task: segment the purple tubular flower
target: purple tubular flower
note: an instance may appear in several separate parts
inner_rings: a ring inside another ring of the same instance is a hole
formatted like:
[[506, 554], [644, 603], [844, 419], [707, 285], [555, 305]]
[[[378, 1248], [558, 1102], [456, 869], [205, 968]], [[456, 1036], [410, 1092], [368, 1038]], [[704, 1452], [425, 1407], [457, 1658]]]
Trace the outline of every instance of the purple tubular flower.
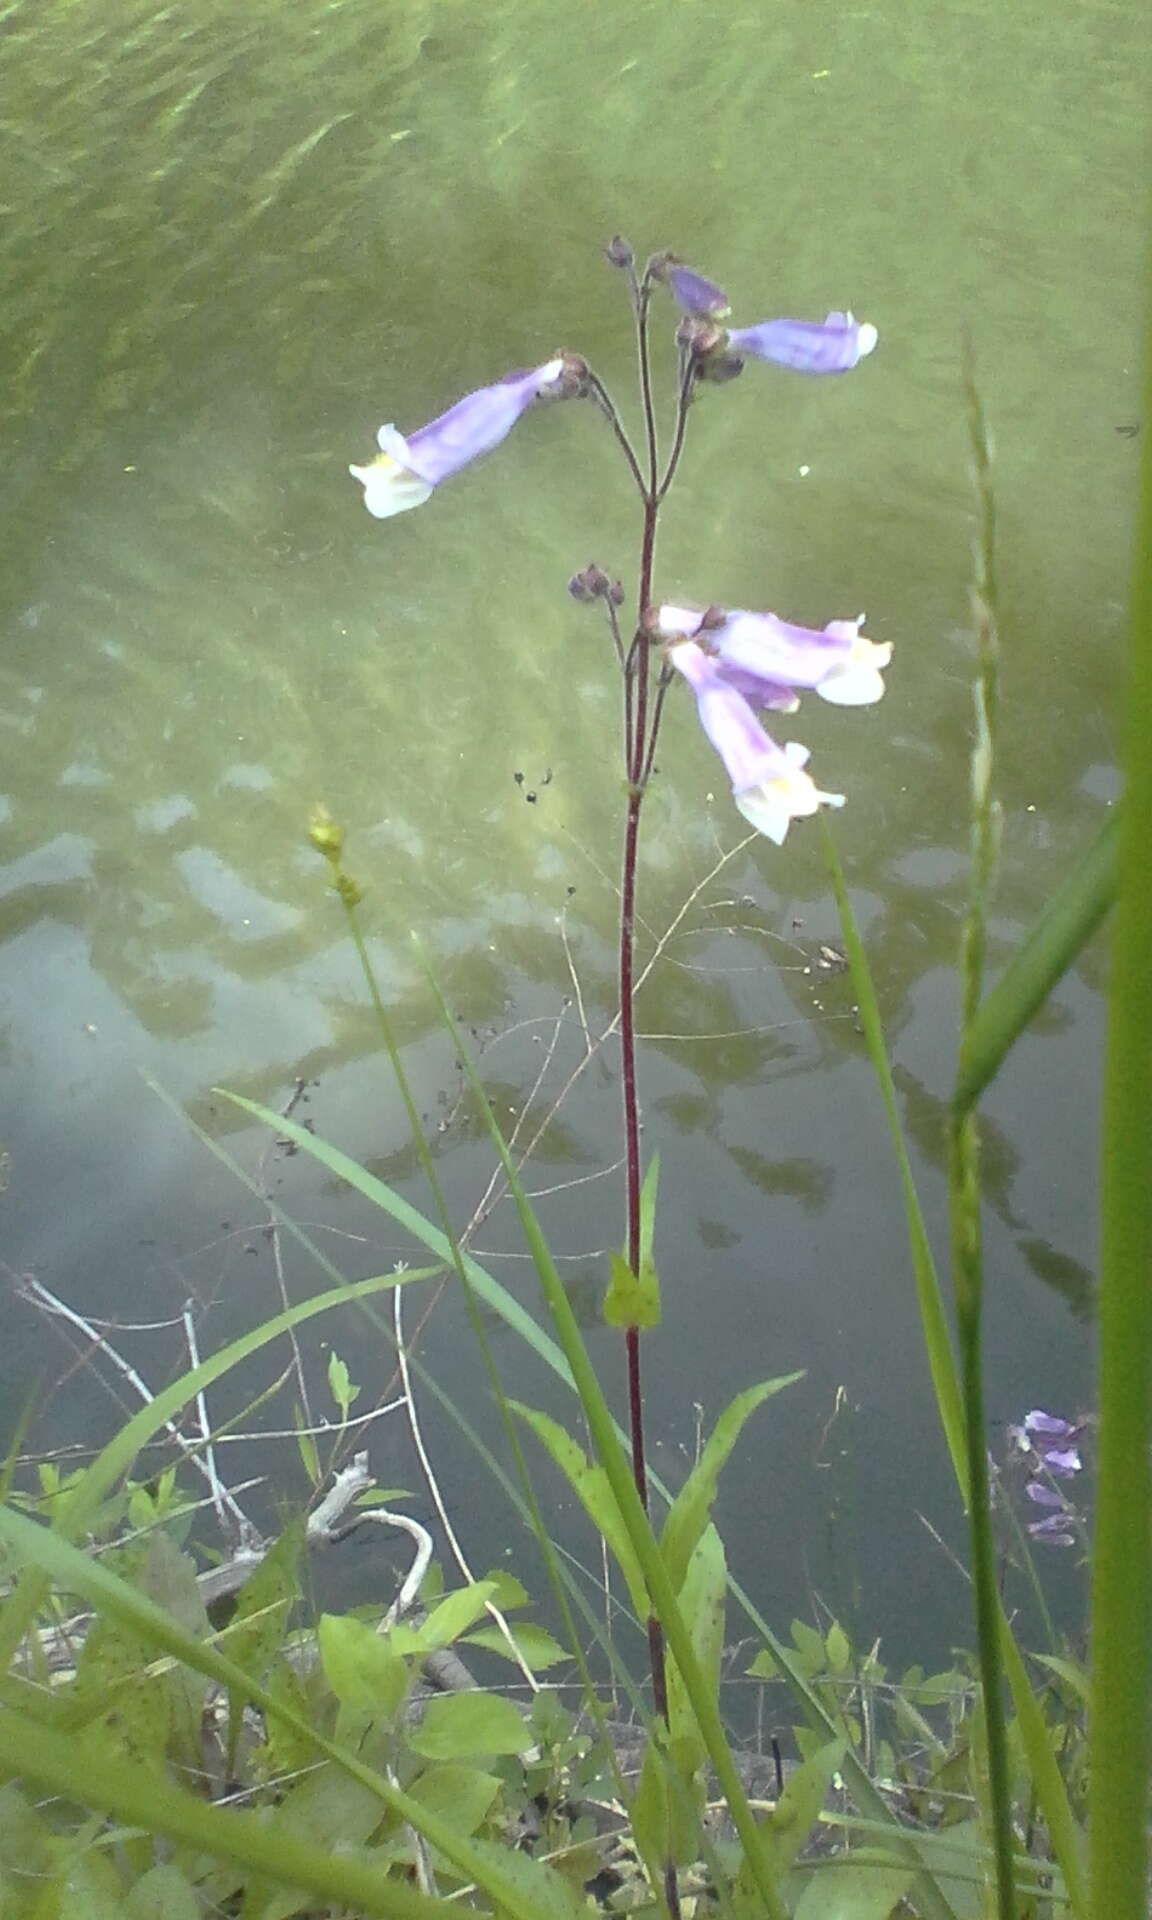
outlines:
[[508, 434], [523, 412], [564, 373], [565, 361], [559, 357], [530, 372], [508, 376], [505, 380], [471, 393], [438, 418], [405, 439], [392, 424], [381, 426], [377, 437], [381, 452], [367, 466], [350, 465], [349, 472], [363, 484], [365, 504], [372, 516], [384, 519], [422, 504], [443, 480], [497, 446]]
[[1075, 1536], [1067, 1530], [1067, 1515], [1060, 1513], [1053, 1513], [1042, 1520], [1028, 1524], [1027, 1531], [1030, 1537], [1048, 1545], [1059, 1546], [1070, 1546], [1075, 1544]]
[[874, 325], [857, 322], [851, 313], [831, 312], [823, 324], [785, 319], [767, 321], [750, 328], [728, 330], [728, 345], [737, 354], [765, 360], [809, 374], [829, 374], [847, 372], [875, 348], [878, 336]]
[[669, 261], [662, 270], [662, 276], [674, 299], [683, 312], [691, 316], [714, 320], [724, 318], [730, 311], [730, 302], [724, 290], [689, 267], [674, 261]]
[[1056, 1478], [1072, 1478], [1082, 1470], [1082, 1461], [1077, 1448], [1058, 1449], [1054, 1448], [1041, 1448], [1037, 1450], [1045, 1470]]
[[1031, 1436], [1039, 1435], [1065, 1439], [1071, 1439], [1079, 1429], [1075, 1424], [1039, 1409], [1030, 1410], [1024, 1417], [1023, 1426], [1026, 1433]]
[[715, 658], [692, 639], [678, 639], [667, 648], [667, 658], [694, 688], [701, 725], [726, 767], [737, 807], [751, 825], [779, 845], [783, 843], [792, 819], [814, 814], [821, 803], [838, 807], [844, 804], [844, 796], [820, 792], [804, 769], [809, 751], [794, 741], [781, 748], [765, 733], [743, 695], [726, 681]]
[[1032, 1480], [1025, 1485], [1025, 1496], [1035, 1504], [1066, 1511], [1066, 1503], [1062, 1494], [1057, 1490], [1040, 1481]]
[[682, 608], [660, 607], [657, 617], [662, 632], [690, 634], [715, 654], [722, 677], [757, 708], [795, 711], [797, 690], [815, 689], [824, 700], [835, 705], [856, 706], [876, 703], [885, 692], [881, 672], [891, 661], [891, 643], [873, 644], [861, 632], [864, 617], [833, 621], [821, 632], [784, 622], [774, 614], [734, 610], [710, 618], [702, 632], [703, 616]]

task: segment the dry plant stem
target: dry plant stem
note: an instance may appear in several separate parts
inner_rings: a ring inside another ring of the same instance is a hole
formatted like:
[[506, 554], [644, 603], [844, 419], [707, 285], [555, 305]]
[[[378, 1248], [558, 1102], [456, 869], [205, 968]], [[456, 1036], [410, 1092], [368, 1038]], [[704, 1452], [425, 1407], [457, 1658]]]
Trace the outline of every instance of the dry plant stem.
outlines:
[[[195, 1395], [205, 1462], [218, 1522], [223, 1532], [228, 1532], [228, 1515], [222, 1498], [223, 1484], [218, 1473], [205, 1394], [202, 1389]], [[193, 1371], [201, 1365], [194, 1319], [190, 1306], [186, 1303], [182, 1315], [190, 1367]]]
[[[309, 1399], [305, 1367], [295, 1328], [290, 1328], [287, 1337], [291, 1351], [304, 1422], [311, 1427], [315, 1422]], [[285, 1310], [291, 1306], [283, 1264], [280, 1232], [274, 1213], [269, 1207], [267, 1226], [268, 1241], [271, 1247], [281, 1305]], [[299, 1077], [290, 1098], [282, 1109], [283, 1118], [289, 1119], [304, 1096], [307, 1081]], [[261, 1158], [258, 1178], [263, 1188], [270, 1156], [278, 1143], [274, 1140], [269, 1149]]]
[[[24, 1292], [39, 1303], [43, 1309], [72, 1325], [89, 1339], [93, 1348], [105, 1354], [115, 1369], [132, 1387], [143, 1404], [150, 1404], [156, 1397], [135, 1368], [92, 1324], [31, 1275], [22, 1282]], [[173, 1421], [165, 1421], [165, 1429], [171, 1440], [205, 1480], [210, 1490], [214, 1506], [223, 1525], [225, 1512], [229, 1517], [230, 1527], [242, 1548], [259, 1541], [259, 1534], [226, 1487], [201, 1456], [202, 1441], [190, 1441]]]
[[[393, 1327], [398, 1367], [400, 1372], [409, 1431], [424, 1479], [452, 1554], [466, 1582], [474, 1584], [476, 1578], [450, 1520], [424, 1439], [412, 1386], [403, 1322], [401, 1288], [393, 1292]], [[531, 1669], [521, 1656], [504, 1614], [490, 1601], [485, 1610], [501, 1633], [530, 1690], [539, 1692], [539, 1683]]]

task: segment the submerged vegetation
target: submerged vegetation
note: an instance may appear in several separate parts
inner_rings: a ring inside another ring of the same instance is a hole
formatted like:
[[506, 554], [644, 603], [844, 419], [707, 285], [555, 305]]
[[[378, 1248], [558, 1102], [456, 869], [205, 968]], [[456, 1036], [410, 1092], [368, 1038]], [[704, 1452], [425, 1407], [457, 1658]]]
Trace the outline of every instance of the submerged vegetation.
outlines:
[[[634, 443], [615, 401], [585, 358], [568, 350], [472, 394], [414, 433], [382, 427], [377, 459], [351, 468], [376, 519], [424, 505], [463, 465], [498, 448], [531, 407], [584, 398], [603, 413], [640, 502], [639, 555], [631, 591], [597, 563], [568, 583], [574, 601], [597, 612], [621, 688], [623, 803], [618, 969], [625, 1192], [623, 1245], [604, 1277], [603, 1318], [624, 1335], [629, 1394], [618, 1426], [526, 1189], [524, 1158], [507, 1138], [429, 966], [427, 993], [454, 1045], [540, 1285], [538, 1321], [470, 1253], [450, 1213], [358, 916], [365, 874], [348, 868], [342, 826], [320, 811], [310, 831], [339, 898], [428, 1185], [426, 1212], [287, 1113], [232, 1099], [405, 1228], [416, 1263], [349, 1284], [295, 1222], [275, 1220], [312, 1250], [327, 1287], [150, 1391], [100, 1328], [38, 1287], [38, 1300], [108, 1351], [142, 1404], [92, 1464], [66, 1473], [46, 1462], [30, 1487], [11, 1465], [0, 1530], [10, 1582], [0, 1613], [5, 1672], [0, 1734], [0, 1914], [285, 1919], [291, 1914], [420, 1916], [460, 1909], [528, 1920], [603, 1911], [870, 1920], [896, 1916], [1122, 1920], [1145, 1911], [1152, 1328], [1146, 1283], [1152, 1249], [1152, 911], [1145, 856], [1152, 834], [1152, 463], [1145, 449], [1145, 543], [1135, 588], [1126, 801], [995, 987], [985, 991], [983, 943], [996, 866], [997, 593], [993, 479], [974, 373], [966, 373], [977, 504], [971, 886], [959, 958], [963, 1020], [950, 1120], [950, 1300], [938, 1276], [906, 1153], [878, 1002], [830, 832], [820, 819], [859, 1015], [900, 1169], [915, 1293], [941, 1425], [968, 1523], [975, 1652], [942, 1672], [888, 1672], [882, 1645], [857, 1644], [844, 1621], [774, 1623], [732, 1579], [713, 1515], [720, 1476], [748, 1424], [795, 1376], [744, 1385], [717, 1419], [674, 1495], [651, 1472], [640, 1354], [660, 1319], [661, 1168], [642, 1129], [636, 1003], [637, 849], [665, 706], [687, 682], [745, 821], [779, 848], [795, 822], [845, 800], [814, 785], [801, 744], [777, 744], [758, 716], [794, 712], [804, 691], [845, 707], [879, 700], [891, 651], [852, 616], [811, 632], [765, 611], [667, 604], [656, 589], [658, 524], [702, 395], [760, 359], [814, 376], [848, 373], [876, 347], [876, 329], [843, 313], [729, 329], [724, 291], [668, 253], [640, 264], [621, 239], [608, 248], [635, 320], [642, 434]], [[1051, 1628], [1036, 1554], [1083, 1541], [1087, 1423], [1033, 1408], [993, 1460], [983, 1410], [980, 1097], [1034, 1012], [1116, 900], [1105, 1115], [1097, 1515], [1090, 1661]], [[459, 1284], [502, 1425], [502, 1457], [469, 1429], [477, 1466], [494, 1474], [545, 1569], [547, 1626], [525, 1616], [530, 1597], [514, 1570], [477, 1571], [456, 1539], [419, 1421], [423, 1401], [455, 1414], [405, 1330], [404, 1303], [447, 1275]], [[257, 1531], [222, 1464], [208, 1397], [238, 1366], [286, 1341], [301, 1403], [294, 1434], [316, 1498], [272, 1540]], [[402, 1401], [453, 1564], [433, 1561], [430, 1537], [368, 1465], [347, 1328], [394, 1345]], [[311, 1556], [364, 1527], [404, 1536], [413, 1556], [389, 1609], [318, 1610], [311, 1597]], [[495, 1316], [574, 1398], [571, 1426], [510, 1396], [489, 1337]], [[558, 1551], [547, 1516], [540, 1464], [583, 1510], [605, 1572], [595, 1580]], [[652, 313], [666, 292], [680, 309], [671, 429], [661, 446], [651, 344]], [[310, 1418], [296, 1329], [338, 1312], [322, 1419]], [[725, 1688], [735, 1673], [762, 1699], [761, 1739], [734, 1733]], [[1032, 1590], [1045, 1643], [1024, 1645], [1012, 1607], [1018, 1579]], [[208, 1564], [203, 1509], [213, 1511], [227, 1552]]]

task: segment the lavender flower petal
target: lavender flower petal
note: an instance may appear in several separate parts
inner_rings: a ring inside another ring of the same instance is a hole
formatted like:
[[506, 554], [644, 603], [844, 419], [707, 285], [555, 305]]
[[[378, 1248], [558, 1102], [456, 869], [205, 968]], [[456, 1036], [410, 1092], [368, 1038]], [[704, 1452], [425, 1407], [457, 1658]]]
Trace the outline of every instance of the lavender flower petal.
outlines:
[[1072, 1478], [1082, 1470], [1082, 1461], [1078, 1450], [1074, 1448], [1062, 1449], [1049, 1448], [1037, 1450], [1046, 1470], [1056, 1478]]
[[876, 328], [869, 323], [858, 323], [851, 313], [831, 312], [823, 324], [786, 319], [771, 320], [746, 329], [729, 329], [728, 346], [738, 354], [765, 360], [809, 374], [832, 374], [850, 370], [875, 349], [878, 337]]
[[689, 315], [713, 320], [725, 317], [730, 311], [730, 302], [724, 290], [689, 267], [675, 261], [669, 261], [664, 266], [661, 275], [681, 310]]
[[843, 796], [820, 792], [804, 770], [809, 750], [792, 741], [781, 749], [763, 730], [743, 695], [726, 683], [714, 658], [693, 640], [680, 639], [666, 649], [668, 659], [692, 685], [702, 726], [726, 766], [737, 808], [754, 827], [779, 845], [784, 841], [791, 820], [815, 813], [820, 804], [842, 806]]
[[1034, 1409], [1025, 1414], [1023, 1424], [1025, 1431], [1033, 1435], [1037, 1434], [1068, 1439], [1072, 1437], [1078, 1430], [1076, 1425], [1058, 1416], [1052, 1415], [1040, 1409]]
[[466, 396], [444, 414], [406, 438], [392, 425], [382, 426], [377, 436], [381, 451], [368, 466], [350, 466], [349, 471], [364, 485], [366, 506], [375, 518], [387, 518], [423, 503], [444, 479], [497, 446], [508, 434], [521, 415], [564, 371], [564, 360], [559, 357], [530, 372], [516, 375]]
[[1075, 1544], [1075, 1536], [1067, 1530], [1066, 1516], [1062, 1514], [1051, 1514], [1043, 1520], [1027, 1524], [1027, 1532], [1033, 1538], [1047, 1544], [1067, 1546]]
[[1055, 1508], [1065, 1511], [1068, 1505], [1060, 1492], [1041, 1481], [1032, 1480], [1027, 1482], [1024, 1489], [1026, 1497], [1035, 1504]]
[[854, 620], [835, 620], [820, 632], [780, 620], [776, 615], [735, 610], [706, 639], [716, 652], [726, 677], [734, 670], [761, 677], [771, 687], [814, 688], [828, 703], [849, 706], [873, 704], [883, 696], [884, 686], [880, 671], [890, 663], [891, 643], [877, 645], [862, 635], [863, 614]]

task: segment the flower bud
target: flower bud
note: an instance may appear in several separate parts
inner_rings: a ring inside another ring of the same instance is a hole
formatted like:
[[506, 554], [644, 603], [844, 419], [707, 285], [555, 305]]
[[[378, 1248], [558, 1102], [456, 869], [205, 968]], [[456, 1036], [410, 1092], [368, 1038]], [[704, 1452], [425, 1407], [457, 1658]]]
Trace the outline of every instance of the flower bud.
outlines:
[[560, 349], [552, 362], [560, 368], [554, 379], [537, 390], [537, 401], [545, 403], [558, 400], [585, 397], [589, 390], [589, 368], [583, 356]]
[[677, 304], [686, 315], [713, 320], [724, 318], [731, 310], [728, 297], [723, 289], [683, 263], [673, 253], [654, 257], [650, 265], [651, 274], [666, 285]]
[[618, 269], [628, 269], [634, 265], [634, 253], [628, 242], [622, 236], [616, 235], [605, 249], [605, 256], [609, 263]]
[[596, 564], [592, 564], [576, 575], [568, 582], [568, 590], [572, 597], [580, 603], [589, 604], [602, 597], [610, 597], [611, 590], [608, 576]]
[[697, 378], [716, 384], [728, 383], [738, 377], [743, 372], [745, 363], [741, 356], [730, 352], [718, 352], [697, 361], [696, 368]]
[[323, 805], [317, 805], [312, 814], [309, 827], [309, 839], [314, 848], [325, 858], [334, 863], [340, 860], [344, 843], [344, 829], [336, 823]]

